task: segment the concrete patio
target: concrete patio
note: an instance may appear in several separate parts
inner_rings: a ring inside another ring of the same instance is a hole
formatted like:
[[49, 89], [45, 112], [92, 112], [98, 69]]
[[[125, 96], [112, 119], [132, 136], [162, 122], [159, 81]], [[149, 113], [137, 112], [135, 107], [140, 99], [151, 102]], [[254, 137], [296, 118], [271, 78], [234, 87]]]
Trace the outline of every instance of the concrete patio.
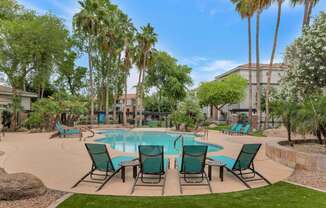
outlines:
[[[41, 179], [45, 184], [49, 188], [68, 192], [109, 195], [130, 195], [131, 188], [134, 181], [132, 177], [132, 168], [127, 168], [126, 175], [126, 182], [122, 183], [120, 174], [116, 175], [100, 192], [95, 192], [98, 185], [90, 183], [82, 183], [77, 187], [71, 190], [71, 186], [87, 172], [90, 168], [91, 162], [84, 146], [84, 142], [80, 142], [79, 139], [60, 139], [62, 138], [49, 139], [51, 133], [8, 133], [0, 144], [0, 148], [5, 154], [0, 157], [0, 167], [5, 168], [8, 173], [23, 172], [32, 173]], [[221, 145], [225, 148], [218, 152], [209, 153], [209, 155], [225, 155], [233, 157], [237, 156], [243, 144], [248, 143], [262, 143], [263, 145], [255, 161], [255, 168], [273, 183], [283, 180], [290, 176], [293, 170], [269, 159], [265, 155], [265, 147], [264, 143], [274, 140], [281, 140], [277, 138], [266, 137], [262, 138], [247, 136], [230, 136], [214, 131], [209, 131], [208, 139], [203, 142]], [[238, 191], [247, 189], [239, 180], [225, 170], [223, 183], [220, 181], [217, 168], [213, 168], [213, 178], [211, 182], [213, 192], [217, 193]], [[168, 171], [165, 195], [180, 195], [178, 183], [178, 175], [173, 163], [173, 156], [170, 157], [172, 162]], [[133, 195], [156, 196], [161, 194], [160, 188], [144, 187], [138, 187]], [[201, 194], [209, 194], [208, 187], [184, 187], [184, 195]], [[263, 181], [251, 183], [252, 187], [260, 187], [266, 185]], [[127, 154], [110, 149], [111, 156], [125, 155]], [[95, 134], [94, 140], [103, 137], [103, 135]], [[137, 130], [149, 130], [147, 129], [134, 129]], [[155, 129], [161, 131], [165, 129]], [[153, 131], [154, 129], [148, 129]]]

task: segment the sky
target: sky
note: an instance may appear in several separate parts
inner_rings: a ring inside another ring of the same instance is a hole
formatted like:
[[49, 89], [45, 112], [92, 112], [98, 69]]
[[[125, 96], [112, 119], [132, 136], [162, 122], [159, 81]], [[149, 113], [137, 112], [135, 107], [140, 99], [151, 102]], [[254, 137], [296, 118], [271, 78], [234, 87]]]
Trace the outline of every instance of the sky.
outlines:
[[[177, 58], [180, 64], [186, 64], [193, 68], [191, 75], [194, 82], [193, 87], [197, 87], [200, 82], [213, 80], [215, 76], [233, 68], [241, 64], [247, 63], [248, 57], [248, 52], [247, 21], [240, 18], [233, 5], [229, 0], [112, 0], [113, 3], [118, 5], [133, 21], [138, 30], [143, 25], [149, 23], [154, 26], [155, 31], [158, 35], [158, 41], [155, 47], [165, 51]], [[283, 7], [279, 36], [278, 47], [276, 53], [276, 62], [281, 62], [285, 48], [300, 34], [303, 15], [303, 5], [294, 8], [286, 1]], [[63, 19], [67, 27], [71, 30], [72, 17], [80, 8], [77, 0], [17, 0], [27, 8], [33, 9], [41, 14], [49, 11]], [[260, 40], [261, 60], [262, 63], [268, 63], [271, 53], [277, 13], [277, 6], [273, 5], [262, 13], [261, 20], [261, 36]], [[130, 77], [128, 81], [130, 87], [128, 91], [133, 93], [137, 78], [137, 69], [132, 69]], [[315, 17], [321, 11], [326, 11], [326, 0], [320, 0], [313, 10], [312, 16]], [[87, 59], [85, 55], [78, 60], [79, 65], [87, 66]], [[255, 32], [255, 21], [253, 18], [253, 43]], [[253, 50], [253, 60], [255, 60], [255, 50]], [[255, 43], [252, 48], [255, 49]]]

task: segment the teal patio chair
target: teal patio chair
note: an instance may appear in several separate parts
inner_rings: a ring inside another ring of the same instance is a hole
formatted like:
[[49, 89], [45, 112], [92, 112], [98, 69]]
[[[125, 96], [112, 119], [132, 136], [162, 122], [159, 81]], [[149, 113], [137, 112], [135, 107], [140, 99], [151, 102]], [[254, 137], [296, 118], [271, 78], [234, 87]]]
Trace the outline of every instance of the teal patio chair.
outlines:
[[243, 124], [239, 123], [238, 123], [235, 129], [229, 132], [231, 134], [236, 134], [237, 135], [241, 134], [241, 129], [243, 128]]
[[[138, 148], [139, 152], [139, 156], [140, 168], [132, 188], [131, 194], [133, 194], [135, 190], [136, 186], [162, 187], [162, 195], [164, 195], [166, 176], [167, 169], [169, 168], [169, 160], [166, 158], [164, 158], [164, 147], [157, 145], [139, 145]], [[141, 179], [141, 184], [136, 183]]]
[[[111, 158], [105, 144], [96, 144], [86, 143], [85, 145], [90, 157], [92, 161], [92, 165], [91, 170], [78, 181], [72, 188], [76, 187], [76, 186], [82, 182], [85, 182], [96, 183], [100, 184], [99, 188], [95, 191], [97, 191], [101, 190], [108, 181], [121, 170], [121, 162], [135, 160], [136, 158], [137, 157], [125, 156], [120, 156]], [[85, 180], [89, 175], [91, 180]], [[100, 172], [102, 173], [94, 173], [95, 171]]]
[[238, 123], [236, 123], [232, 125], [231, 126], [229, 129], [222, 130], [222, 133], [224, 133], [228, 134], [230, 132], [235, 131], [235, 130], [238, 125]]
[[254, 161], [255, 158], [261, 146], [261, 144], [244, 144], [236, 160], [230, 157], [224, 156], [211, 156], [207, 158], [209, 159], [225, 163], [225, 168], [235, 176], [242, 182], [243, 182], [246, 187], [251, 188], [248, 182], [256, 181], [260, 180], [264, 180], [267, 184], [271, 184], [268, 180], [255, 170]]
[[240, 134], [243, 135], [248, 135], [249, 134], [250, 128], [251, 127], [249, 123], [247, 123], [241, 130]]
[[80, 129], [72, 128], [64, 128], [61, 123], [61, 122], [58, 121], [56, 124], [56, 129], [57, 129], [59, 133], [61, 138], [65, 138], [73, 135], [79, 135], [80, 139], [82, 136], [82, 134]]
[[[208, 186], [210, 192], [212, 192], [212, 189], [209, 180], [205, 171], [205, 164], [208, 146], [206, 145], [185, 145], [184, 144], [183, 149], [182, 157], [177, 157], [175, 163], [177, 166], [179, 174], [179, 182], [180, 192], [183, 193], [183, 191], [182, 187], [185, 186]], [[182, 178], [183, 179], [185, 183], [182, 182]]]

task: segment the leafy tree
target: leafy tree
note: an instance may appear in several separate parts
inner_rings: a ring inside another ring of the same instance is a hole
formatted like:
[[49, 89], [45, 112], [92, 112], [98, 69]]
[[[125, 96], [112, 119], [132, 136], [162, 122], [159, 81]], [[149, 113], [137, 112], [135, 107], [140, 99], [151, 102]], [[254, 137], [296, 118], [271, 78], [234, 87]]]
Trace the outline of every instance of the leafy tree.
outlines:
[[[13, 90], [13, 99], [15, 102], [17, 96], [18, 90], [25, 90], [27, 85], [32, 84], [38, 90], [40, 98], [44, 95], [44, 90], [54, 69], [63, 56], [68, 33], [61, 20], [54, 16], [49, 14], [40, 16], [31, 11], [23, 11], [20, 13], [16, 14], [15, 18], [3, 20], [1, 20], [0, 33], [1, 33], [0, 46], [0, 71], [4, 72], [7, 76], [10, 84]], [[16, 128], [16, 122], [17, 108], [13, 109], [13, 128]]]
[[317, 93], [325, 95], [326, 81], [326, 52], [325, 48], [326, 42], [326, 13], [321, 12], [312, 25], [304, 30], [302, 35], [294, 41], [294, 43], [287, 47], [285, 54], [285, 63], [290, 67], [286, 77], [282, 81], [282, 85], [285, 93], [292, 97], [296, 97], [302, 100], [305, 96]]
[[185, 125], [185, 129], [186, 131], [190, 128], [196, 128], [199, 124], [201, 122], [204, 120], [204, 116], [198, 100], [195, 96], [191, 95], [190, 95], [185, 98], [185, 100], [179, 103], [176, 110], [170, 115], [170, 118], [173, 122], [178, 130], [179, 130], [181, 125]]
[[206, 105], [214, 106], [218, 110], [222, 108], [228, 104], [233, 104], [237, 103], [241, 101], [245, 98], [245, 90], [247, 86], [247, 81], [239, 75], [230, 75], [221, 80], [217, 80], [209, 82], [202, 83], [197, 90], [197, 95], [201, 104]]
[[[163, 97], [164, 97], [172, 101], [170, 103], [171, 104], [170, 109], [175, 108], [177, 102], [185, 98], [187, 94], [187, 87], [192, 84], [192, 80], [190, 76], [191, 68], [184, 65], [178, 65], [177, 60], [165, 52], [160, 51], [153, 53], [152, 58], [150, 64], [148, 68], [148, 73], [145, 80], [145, 84], [148, 89], [154, 88], [156, 90], [159, 104]], [[158, 112], [161, 112], [160, 105], [158, 105]], [[171, 110], [166, 111], [170, 112]]]
[[81, 90], [87, 86], [86, 83], [86, 78], [87, 68], [83, 67], [77, 67], [76, 68], [75, 63], [77, 56], [76, 52], [72, 51], [71, 47], [65, 53], [64, 59], [63, 60], [60, 64], [57, 71], [58, 71], [58, 78], [55, 82], [59, 89], [63, 91], [67, 90], [73, 95], [79, 95]]

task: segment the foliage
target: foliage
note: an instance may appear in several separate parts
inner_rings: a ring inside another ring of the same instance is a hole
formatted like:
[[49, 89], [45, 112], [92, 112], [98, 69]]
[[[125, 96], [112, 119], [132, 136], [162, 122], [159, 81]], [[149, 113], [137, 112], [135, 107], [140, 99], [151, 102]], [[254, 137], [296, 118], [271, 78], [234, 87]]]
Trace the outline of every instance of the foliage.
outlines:
[[58, 77], [55, 83], [58, 89], [62, 91], [68, 90], [72, 95], [79, 95], [81, 90], [85, 88], [87, 86], [86, 83], [86, 76], [87, 68], [83, 67], [77, 67], [75, 66], [75, 62], [77, 58], [77, 54], [72, 48], [72, 41], [70, 41], [70, 46], [65, 52], [63, 60], [60, 62], [57, 72], [58, 70]]
[[217, 80], [209, 82], [202, 83], [197, 90], [197, 95], [200, 101], [201, 105], [211, 105], [218, 109], [220, 109], [228, 104], [232, 104], [237, 103], [241, 101], [245, 98], [245, 90], [247, 86], [247, 81], [239, 75], [234, 74], [228, 76], [221, 80]]
[[295, 97], [298, 99], [303, 100], [306, 95], [318, 93], [325, 93], [326, 83], [326, 13], [321, 12], [310, 27], [306, 27], [300, 37], [295, 40], [293, 44], [287, 47], [285, 54], [285, 62], [289, 67], [289, 72], [282, 82], [284, 93], [291, 97]]
[[32, 110], [34, 111], [30, 115], [28, 119], [26, 120], [25, 125], [30, 128], [41, 128], [50, 129], [54, 127], [55, 121], [61, 118], [61, 114], [66, 114], [66, 119], [70, 121], [70, 123], [78, 120], [81, 116], [87, 112], [87, 103], [84, 99], [61, 92], [56, 94], [52, 97], [40, 99], [33, 103]]
[[[190, 76], [191, 69], [184, 65], [178, 65], [176, 59], [171, 56], [167, 53], [162, 51], [158, 51], [152, 55], [151, 63], [148, 68], [148, 72], [145, 80], [145, 84], [148, 90], [152, 89], [156, 90], [156, 96], [158, 99], [158, 103], [164, 100], [169, 100], [169, 102], [165, 102], [166, 104], [170, 104], [169, 108], [164, 108], [165, 112], [171, 112], [172, 109], [176, 107], [176, 102], [180, 101], [186, 97], [187, 91], [187, 87], [192, 84], [192, 80]], [[160, 108], [161, 105], [158, 105], [158, 112], [163, 111]]]
[[215, 127], [208, 127], [209, 130], [213, 130], [220, 131], [226, 130], [230, 128], [230, 125], [223, 123], [225, 124], [219, 124]]
[[188, 128], [194, 128], [198, 126], [198, 124], [204, 120], [204, 116], [198, 100], [195, 96], [191, 95], [188, 95], [185, 99], [185, 100], [179, 103], [176, 110], [170, 115], [170, 119], [172, 120], [178, 130], [180, 127], [180, 125], [185, 125], [185, 129], [188, 130]]
[[166, 97], [161, 97], [157, 94], [159, 93], [154, 93], [154, 94], [147, 96], [144, 99], [144, 106], [146, 111], [155, 112], [161, 112], [168, 113], [172, 112], [175, 108], [171, 108], [171, 106], [175, 106], [177, 104], [170, 99]]
[[117, 208], [121, 207], [126, 208], [138, 207], [157, 208], [178, 208], [180, 207], [195, 208], [203, 207], [208, 208], [228, 208], [232, 207], [243, 208], [251, 207], [249, 208], [261, 208], [280, 207], [285, 208], [324, 207], [326, 202], [325, 193], [284, 182], [279, 182], [270, 186], [237, 192], [205, 195], [186, 196], [166, 197], [168, 196], [158, 197], [136, 197], [114, 196], [101, 196], [97, 195], [75, 194], [59, 205], [59, 208], [77, 208], [81, 207], [86, 208], [95, 208], [108, 206], [112, 208]]

